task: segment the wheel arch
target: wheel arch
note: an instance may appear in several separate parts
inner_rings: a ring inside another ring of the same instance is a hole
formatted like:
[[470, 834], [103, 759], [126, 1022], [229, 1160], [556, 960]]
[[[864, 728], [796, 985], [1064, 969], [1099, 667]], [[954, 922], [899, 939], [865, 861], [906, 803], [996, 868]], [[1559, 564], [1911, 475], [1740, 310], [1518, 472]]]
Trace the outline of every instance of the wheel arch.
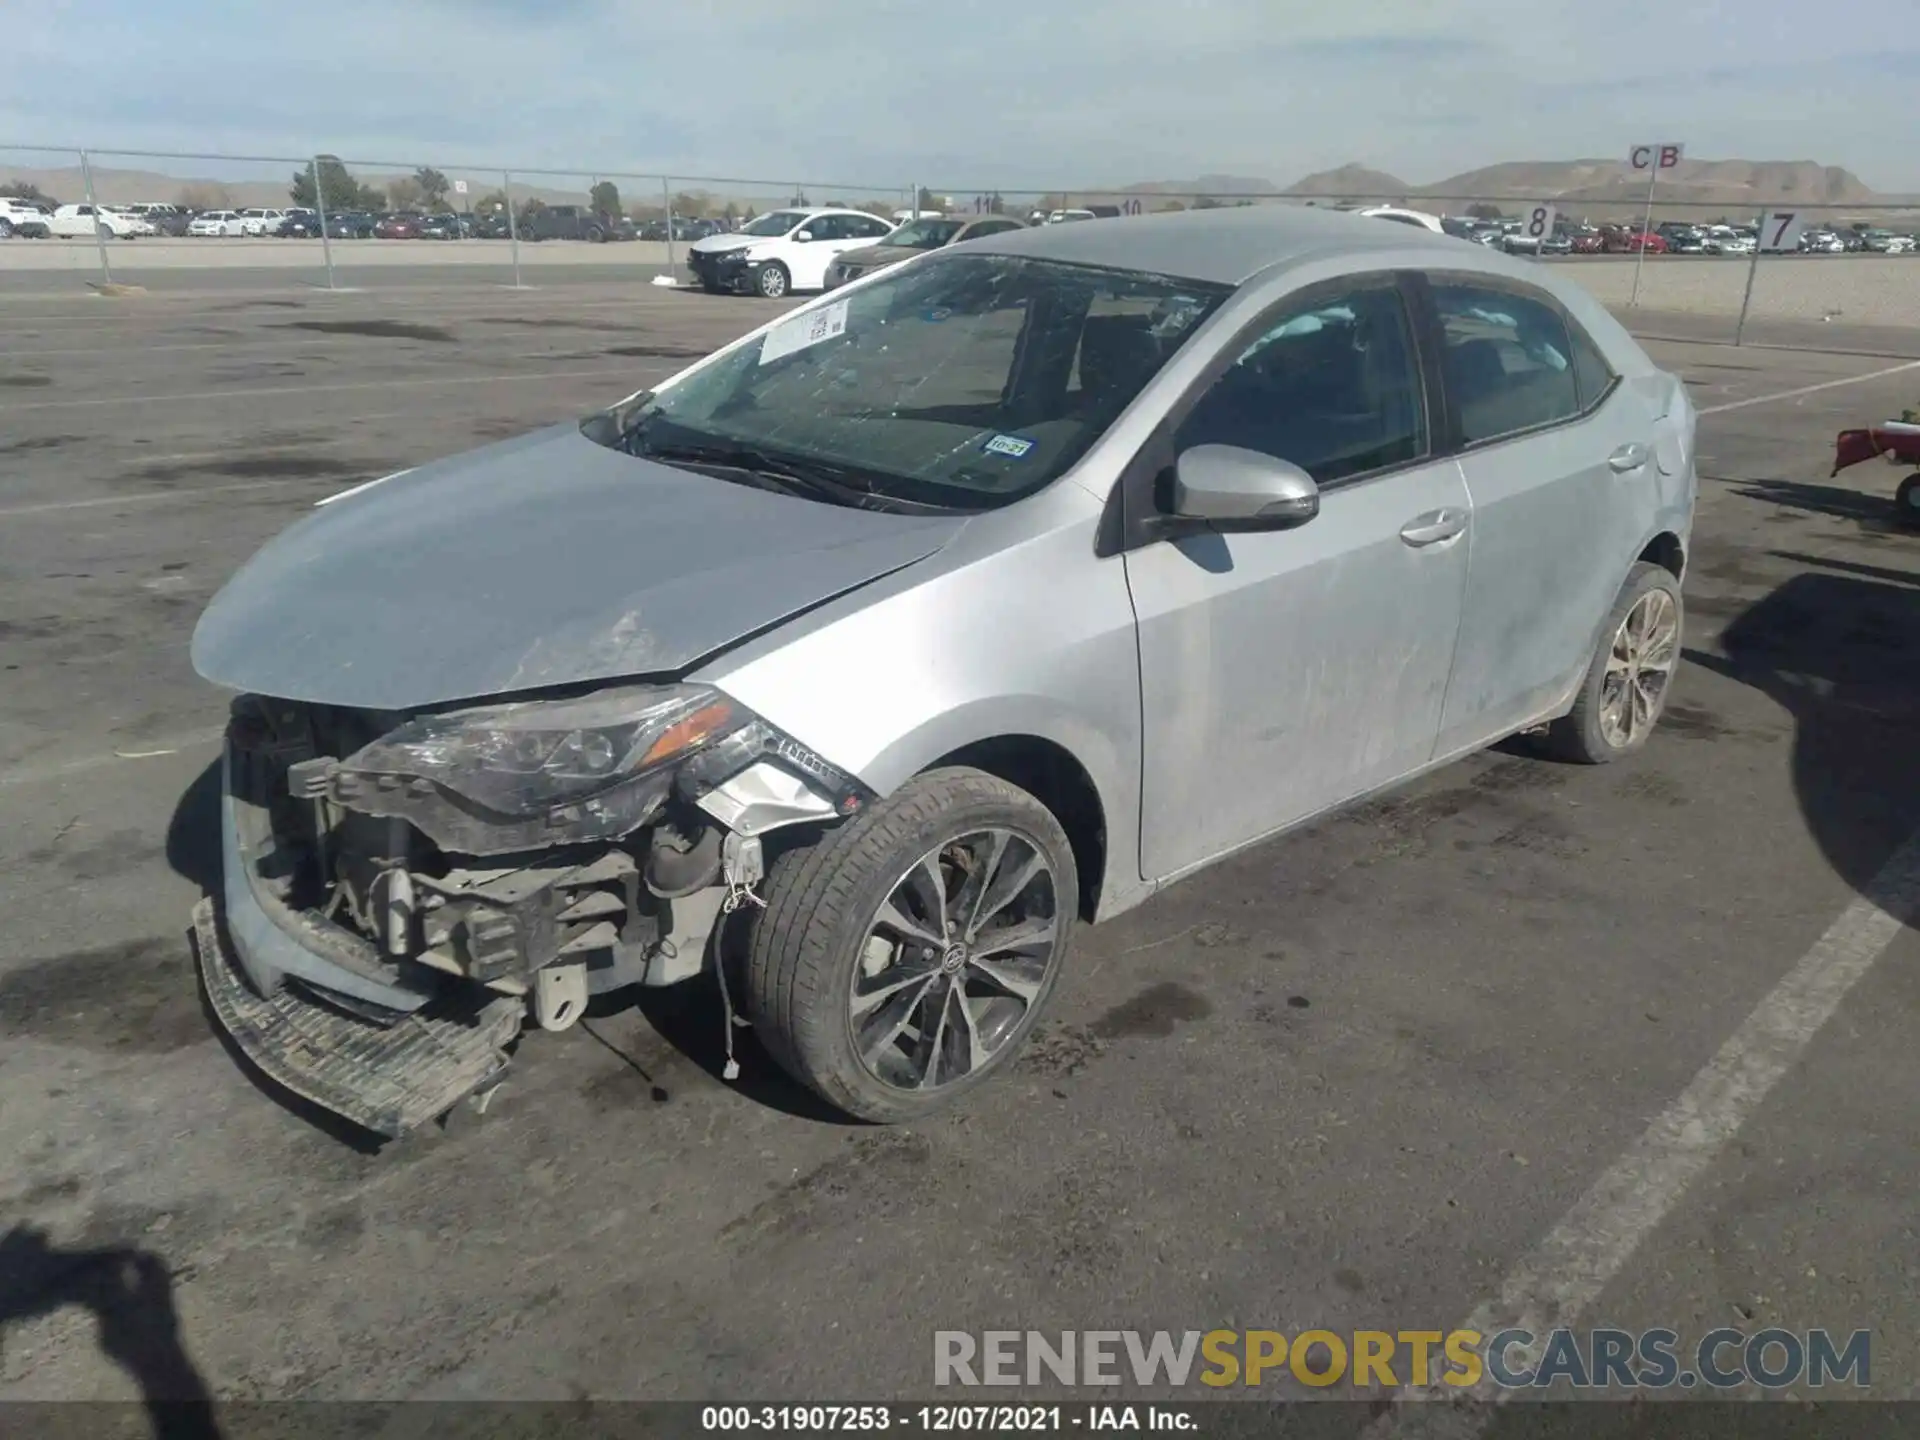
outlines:
[[1007, 734], [972, 742], [942, 755], [925, 769], [963, 765], [989, 773], [1031, 794], [1052, 813], [1068, 837], [1078, 875], [1080, 917], [1090, 922], [1098, 915], [1109, 851], [1106, 808], [1091, 775], [1071, 751], [1057, 742], [1032, 734]]
[[1662, 529], [1652, 536], [1642, 547], [1636, 559], [1636, 563], [1644, 562], [1658, 565], [1665, 569], [1679, 581], [1685, 578], [1686, 553], [1685, 544], [1680, 535], [1671, 529]]

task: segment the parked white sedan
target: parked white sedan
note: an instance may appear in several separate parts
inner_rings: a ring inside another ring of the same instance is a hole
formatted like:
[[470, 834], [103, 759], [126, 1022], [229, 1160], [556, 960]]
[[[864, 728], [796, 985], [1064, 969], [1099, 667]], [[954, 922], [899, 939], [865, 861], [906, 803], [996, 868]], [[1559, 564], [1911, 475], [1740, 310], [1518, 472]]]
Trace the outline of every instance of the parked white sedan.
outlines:
[[92, 238], [97, 231], [105, 238], [131, 238], [155, 233], [148, 222], [112, 209], [88, 204], [67, 204], [58, 207], [48, 221], [49, 234], [57, 237]]
[[242, 235], [244, 222], [240, 212], [232, 210], [213, 210], [198, 215], [189, 222], [187, 235], [197, 237], [213, 237], [236, 236]]
[[261, 236], [273, 234], [287, 214], [284, 210], [270, 208], [250, 208], [239, 211], [240, 233], [249, 236]]

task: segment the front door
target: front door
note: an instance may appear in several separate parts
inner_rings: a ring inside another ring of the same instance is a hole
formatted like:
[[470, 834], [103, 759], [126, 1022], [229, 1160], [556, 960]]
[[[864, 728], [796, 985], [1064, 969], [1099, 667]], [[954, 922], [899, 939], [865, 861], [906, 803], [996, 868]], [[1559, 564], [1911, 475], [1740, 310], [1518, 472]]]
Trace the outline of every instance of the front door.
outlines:
[[1239, 445], [1292, 461], [1322, 486], [1321, 513], [1297, 529], [1265, 533], [1205, 534], [1131, 550], [1125, 562], [1137, 617], [1143, 692], [1142, 870], [1149, 880], [1173, 875], [1427, 764], [1436, 743], [1465, 587], [1471, 509], [1461, 470], [1452, 459], [1435, 459], [1408, 310], [1391, 276], [1347, 280], [1286, 302], [1232, 344], [1241, 353], [1195, 402], [1175, 432], [1174, 452], [1207, 442]]

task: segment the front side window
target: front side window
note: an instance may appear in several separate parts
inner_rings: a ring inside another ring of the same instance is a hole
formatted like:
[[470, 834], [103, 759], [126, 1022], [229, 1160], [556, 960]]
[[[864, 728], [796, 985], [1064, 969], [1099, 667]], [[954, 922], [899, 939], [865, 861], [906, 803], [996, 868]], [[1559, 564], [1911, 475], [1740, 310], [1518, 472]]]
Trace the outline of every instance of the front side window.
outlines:
[[923, 219], [910, 222], [887, 234], [888, 246], [923, 250], [937, 249], [949, 243], [962, 230], [963, 222], [946, 219]]
[[760, 238], [772, 238], [786, 235], [807, 218], [807, 212], [787, 210], [771, 212], [742, 227], [739, 233]]
[[849, 234], [855, 238], [878, 238], [892, 234], [892, 227], [876, 217], [866, 216], [848, 216]]
[[1049, 484], [1087, 451], [1228, 293], [1231, 287], [968, 251], [941, 251], [840, 299], [793, 314], [753, 340], [695, 369], [623, 419], [619, 435], [587, 432], [629, 453], [697, 467], [702, 463], [781, 469], [905, 504], [976, 510], [1000, 506]]
[[1431, 289], [1444, 333], [1443, 360], [1448, 387], [1456, 403], [1465, 444], [1481, 443], [1570, 419], [1582, 411], [1574, 372], [1573, 351], [1565, 320], [1554, 304], [1504, 289], [1436, 279]]
[[1397, 287], [1381, 285], [1357, 288], [1345, 294], [1322, 294], [1301, 306], [1283, 309], [1254, 336], [1220, 378], [1202, 395], [1176, 433], [1177, 451], [1203, 444], [1230, 444], [1294, 463], [1323, 485], [1418, 459], [1429, 452], [1424, 400], [1408, 314]]

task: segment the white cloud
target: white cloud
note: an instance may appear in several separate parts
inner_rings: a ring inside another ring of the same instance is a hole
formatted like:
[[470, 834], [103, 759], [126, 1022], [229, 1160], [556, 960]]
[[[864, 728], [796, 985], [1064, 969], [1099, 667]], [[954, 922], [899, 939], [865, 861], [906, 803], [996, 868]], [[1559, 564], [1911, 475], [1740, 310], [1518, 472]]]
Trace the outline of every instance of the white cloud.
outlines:
[[154, 149], [297, 155], [315, 149], [408, 162], [501, 164], [960, 188], [1097, 184], [1225, 171], [1289, 181], [1305, 171], [1355, 159], [1420, 182], [1497, 160], [1615, 155], [1637, 140], [1678, 138], [1700, 157], [1815, 160], [1848, 166], [1881, 188], [1920, 190], [1920, 156], [1910, 144], [1912, 51], [1888, 53], [1912, 25], [1908, 0], [1707, 0], [1106, 0], [1050, 5], [1027, 0], [819, 0], [728, 0], [689, 4], [612, 0], [332, 0], [325, 6], [267, 5], [240, 0], [1, 0], [8, 13], [10, 81], [0, 105], [0, 137]]

